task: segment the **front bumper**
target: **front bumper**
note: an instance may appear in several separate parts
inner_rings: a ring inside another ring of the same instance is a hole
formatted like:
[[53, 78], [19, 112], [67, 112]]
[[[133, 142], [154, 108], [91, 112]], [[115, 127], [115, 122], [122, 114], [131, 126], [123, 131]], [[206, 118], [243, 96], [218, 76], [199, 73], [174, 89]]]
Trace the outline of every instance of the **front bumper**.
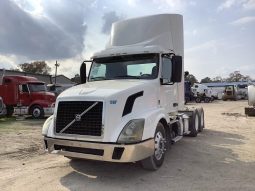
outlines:
[[52, 138], [44, 137], [45, 146], [49, 153], [58, 154], [70, 157], [86, 159], [114, 162], [132, 162], [139, 161], [148, 157], [154, 154], [154, 140], [150, 139], [139, 143], [133, 144], [124, 145], [114, 144], [110, 144], [87, 142], [72, 140], [68, 140]]

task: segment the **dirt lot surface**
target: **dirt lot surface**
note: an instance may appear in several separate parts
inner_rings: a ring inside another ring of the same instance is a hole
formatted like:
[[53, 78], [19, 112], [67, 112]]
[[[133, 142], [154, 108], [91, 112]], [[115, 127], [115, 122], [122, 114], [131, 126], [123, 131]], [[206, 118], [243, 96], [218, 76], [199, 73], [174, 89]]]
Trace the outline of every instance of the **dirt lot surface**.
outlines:
[[244, 115], [244, 108], [247, 104], [247, 101], [228, 102], [217, 101], [217, 102], [206, 104], [201, 104], [205, 111], [206, 129], [195, 138], [186, 137], [174, 145], [170, 151], [166, 154], [165, 163], [158, 171], [152, 172], [144, 170], [137, 164], [120, 164], [79, 160], [72, 161], [62, 156], [45, 154], [43, 149], [41, 133], [41, 127], [44, 120], [38, 121], [31, 120], [19, 121], [11, 120], [6, 122], [0, 121], [0, 190], [71, 190], [108, 191], [129, 190], [150, 191], [163, 190], [217, 190], [221, 191], [225, 190], [229, 190], [233, 191], [238, 190], [255, 190], [255, 118], [249, 118]]

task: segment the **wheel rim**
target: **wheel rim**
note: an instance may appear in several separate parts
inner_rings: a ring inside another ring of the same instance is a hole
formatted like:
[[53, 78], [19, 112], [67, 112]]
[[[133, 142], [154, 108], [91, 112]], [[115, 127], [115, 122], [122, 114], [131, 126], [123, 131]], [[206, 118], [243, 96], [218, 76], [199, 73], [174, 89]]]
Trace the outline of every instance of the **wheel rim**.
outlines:
[[196, 131], [198, 131], [199, 125], [199, 119], [197, 114], [196, 113], [195, 120], [195, 127]]
[[33, 116], [35, 117], [39, 117], [41, 113], [40, 109], [39, 108], [35, 108], [33, 111]]
[[165, 149], [165, 140], [161, 132], [157, 132], [156, 136], [155, 137], [155, 158], [158, 160], [160, 160], [162, 157], [164, 153]]

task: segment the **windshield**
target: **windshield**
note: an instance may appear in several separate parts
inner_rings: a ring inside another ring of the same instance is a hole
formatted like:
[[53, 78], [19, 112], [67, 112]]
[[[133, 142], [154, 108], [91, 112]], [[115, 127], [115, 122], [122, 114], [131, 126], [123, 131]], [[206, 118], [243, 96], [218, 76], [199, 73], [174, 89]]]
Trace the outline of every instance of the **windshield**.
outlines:
[[158, 74], [158, 62], [159, 58], [157, 54], [143, 54], [141, 55], [133, 55], [119, 56], [95, 59], [92, 64], [90, 72], [89, 81], [107, 80], [118, 79], [153, 79], [157, 78]]
[[28, 84], [30, 92], [45, 92], [46, 90], [46, 88], [45, 84], [41, 83], [32, 83]]

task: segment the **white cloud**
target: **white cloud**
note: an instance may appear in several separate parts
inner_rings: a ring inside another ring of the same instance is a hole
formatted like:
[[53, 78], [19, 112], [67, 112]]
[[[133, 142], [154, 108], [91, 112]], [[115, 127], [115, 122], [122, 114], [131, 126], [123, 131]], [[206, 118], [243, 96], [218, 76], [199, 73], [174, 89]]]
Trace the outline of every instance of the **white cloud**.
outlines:
[[229, 9], [235, 6], [239, 6], [240, 8], [240, 5], [243, 9], [247, 10], [250, 10], [255, 9], [255, 0], [225, 0], [223, 3], [218, 6], [217, 10], [220, 11], [227, 9]]
[[218, 12], [219, 11], [230, 8], [237, 3], [237, 0], [227, 0], [225, 1], [221, 4], [220, 5], [218, 8]]
[[182, 11], [186, 8], [187, 4], [192, 3], [190, 4], [194, 3], [193, 4], [195, 3], [193, 1], [187, 2], [189, 1], [179, 0], [154, 0], [152, 1], [156, 4], [159, 4], [161, 8], [163, 5], [164, 7], [168, 6], [171, 10], [172, 11]]
[[42, 4], [42, 0], [35, 0], [37, 1], [31, 0], [13, 0], [20, 8], [29, 13], [35, 16], [42, 16], [44, 11], [43, 5]]
[[127, 2], [129, 3], [127, 4], [133, 7], [135, 7], [137, 4], [137, 0], [128, 0]]
[[248, 17], [243, 17], [236, 20], [230, 23], [232, 25], [238, 26], [250, 23], [255, 22], [255, 16], [246, 16]]
[[18, 56], [11, 54], [0, 54], [0, 69], [5, 69], [16, 68], [18, 64], [26, 63], [27, 59], [26, 57]]
[[243, 8], [248, 9], [246, 10], [250, 10], [255, 9], [255, 0], [248, 0], [243, 4]]

